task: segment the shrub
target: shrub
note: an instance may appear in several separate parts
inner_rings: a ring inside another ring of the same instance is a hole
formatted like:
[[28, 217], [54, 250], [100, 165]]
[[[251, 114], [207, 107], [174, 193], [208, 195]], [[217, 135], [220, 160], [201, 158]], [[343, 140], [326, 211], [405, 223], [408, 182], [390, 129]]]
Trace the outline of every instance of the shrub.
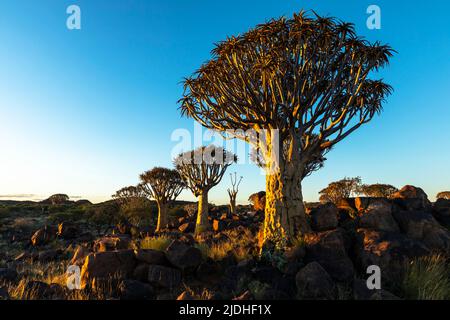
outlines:
[[435, 255], [429, 257], [419, 258], [412, 261], [407, 267], [403, 281], [402, 287], [404, 296], [406, 299], [419, 300], [445, 300], [450, 299], [450, 276], [449, 265], [445, 258], [440, 255]]

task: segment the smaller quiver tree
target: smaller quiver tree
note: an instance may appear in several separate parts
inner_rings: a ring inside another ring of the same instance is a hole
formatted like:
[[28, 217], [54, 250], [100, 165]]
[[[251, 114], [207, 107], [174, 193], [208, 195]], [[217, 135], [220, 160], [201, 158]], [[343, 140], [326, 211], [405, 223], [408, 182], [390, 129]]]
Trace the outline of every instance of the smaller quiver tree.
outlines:
[[228, 188], [227, 191], [229, 195], [230, 201], [229, 205], [230, 207], [230, 212], [232, 215], [236, 214], [236, 201], [237, 195], [239, 191], [239, 186], [243, 179], [242, 175], [238, 181], [237, 177], [237, 173], [235, 171], [234, 174], [230, 174], [231, 184], [231, 188]]
[[158, 219], [156, 231], [160, 231], [168, 225], [169, 221], [168, 212], [168, 208], [171, 202], [175, 201], [176, 199], [185, 187], [185, 185], [180, 175], [176, 170], [159, 167], [156, 167], [140, 175], [141, 182], [138, 186], [147, 197], [156, 201], [158, 208]]
[[197, 235], [209, 229], [208, 212], [208, 194], [210, 190], [220, 182], [228, 167], [237, 161], [237, 156], [221, 147], [211, 145], [207, 147], [203, 146], [194, 150], [183, 153], [174, 159], [174, 163], [176, 168], [186, 184], [191, 191], [198, 199], [198, 211], [196, 223], [195, 234]]

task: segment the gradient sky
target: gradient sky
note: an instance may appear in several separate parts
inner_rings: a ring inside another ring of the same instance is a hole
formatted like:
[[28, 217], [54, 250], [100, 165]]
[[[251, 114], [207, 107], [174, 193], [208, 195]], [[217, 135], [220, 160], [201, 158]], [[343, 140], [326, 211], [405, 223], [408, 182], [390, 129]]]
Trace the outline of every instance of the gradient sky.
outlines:
[[[139, 173], [156, 166], [171, 166], [171, 151], [177, 143], [171, 140], [172, 131], [181, 128], [193, 131], [193, 120], [180, 118], [177, 102], [182, 93], [181, 79], [189, 75], [208, 59], [214, 43], [232, 35], [244, 32], [254, 25], [282, 15], [290, 16], [302, 9], [313, 9], [324, 15], [331, 15], [356, 24], [357, 34], [389, 44], [399, 52], [382, 75], [396, 90], [384, 106], [384, 112], [370, 123], [336, 146], [328, 156], [325, 168], [307, 178], [303, 187], [305, 200], [317, 201], [319, 191], [331, 181], [348, 176], [361, 176], [365, 183], [389, 183], [399, 187], [409, 183], [422, 187], [432, 200], [438, 191], [450, 189], [450, 2], [446, 0], [428, 1], [354, 0], [350, 1], [326, 0], [244, 0], [213, 1], [209, 0], [134, 0], [16, 0], [0, 2], [0, 199], [23, 195], [22, 199], [41, 199], [53, 193], [66, 193], [75, 198], [82, 197], [96, 202], [105, 200], [120, 187], [137, 183]], [[245, 203], [249, 194], [265, 188], [264, 177], [254, 164], [233, 165], [229, 170], [244, 176], [238, 201]], [[70, 31], [66, 27], [66, 8], [72, 4], [80, 5], [82, 13], [82, 29]], [[380, 5], [383, 24], [381, 30], [369, 30], [366, 26], [366, 8], [372, 4]], [[229, 180], [227, 175], [220, 185], [211, 191], [210, 200], [216, 203], [226, 203]], [[180, 198], [190, 200], [194, 197], [187, 190]]]

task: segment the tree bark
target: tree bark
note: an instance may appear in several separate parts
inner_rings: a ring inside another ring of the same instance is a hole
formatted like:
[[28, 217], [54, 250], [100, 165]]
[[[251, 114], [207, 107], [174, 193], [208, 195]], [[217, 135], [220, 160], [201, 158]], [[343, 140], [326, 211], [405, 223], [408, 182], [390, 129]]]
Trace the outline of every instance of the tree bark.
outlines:
[[167, 227], [168, 223], [168, 204], [166, 203], [158, 203], [158, 219], [156, 231], [158, 232]]
[[208, 218], [208, 191], [203, 191], [198, 198], [198, 211], [196, 225], [195, 231], [195, 235], [197, 235], [209, 230], [210, 228]]
[[230, 209], [230, 213], [233, 215], [236, 214], [236, 198], [234, 197], [230, 197], [230, 201], [229, 205]]
[[266, 177], [266, 200], [265, 217], [263, 233], [263, 241], [262, 245], [269, 240], [275, 243], [283, 242], [288, 243], [300, 233], [306, 233], [311, 230], [306, 218], [305, 207], [303, 201], [301, 182], [303, 178], [303, 173], [305, 169], [305, 162], [302, 162], [297, 152], [298, 141], [291, 142], [291, 147], [287, 155], [281, 154], [275, 159], [272, 155], [265, 158], [268, 170]]

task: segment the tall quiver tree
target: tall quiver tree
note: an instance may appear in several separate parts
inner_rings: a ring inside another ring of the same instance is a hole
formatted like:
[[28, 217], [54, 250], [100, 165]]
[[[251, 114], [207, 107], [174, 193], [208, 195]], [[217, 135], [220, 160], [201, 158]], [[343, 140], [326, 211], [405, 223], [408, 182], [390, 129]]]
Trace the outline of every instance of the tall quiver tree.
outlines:
[[176, 199], [185, 187], [185, 185], [180, 175], [176, 170], [159, 167], [156, 167], [140, 175], [141, 182], [138, 187], [144, 192], [147, 197], [156, 200], [158, 207], [158, 219], [156, 231], [160, 231], [168, 225], [168, 207], [170, 203]]
[[[219, 43], [212, 52], [212, 59], [185, 81], [185, 91], [180, 101], [182, 113], [193, 118], [206, 127], [245, 139], [241, 134], [233, 134], [231, 130], [254, 130], [260, 134], [266, 130], [266, 141], [272, 142], [263, 154], [266, 159], [266, 166], [269, 170], [266, 179], [266, 202], [264, 240], [280, 235], [290, 238], [296, 236], [299, 231], [309, 231], [302, 196], [301, 182], [315, 158], [319, 159], [328, 150], [364, 124], [368, 123], [382, 108], [382, 103], [392, 88], [382, 81], [370, 78], [371, 73], [387, 65], [394, 51], [388, 46], [369, 42], [356, 36], [353, 25], [330, 18], [326, 18], [301, 12], [290, 19], [282, 18], [259, 25], [248, 32]], [[276, 165], [270, 149], [278, 145], [282, 151]]]
[[230, 209], [230, 213], [233, 215], [236, 214], [236, 198], [239, 191], [239, 186], [242, 181], [243, 177], [241, 176], [239, 180], [237, 178], [237, 174], [235, 171], [234, 174], [230, 174], [231, 184], [231, 188], [228, 188], [227, 191], [229, 195], [230, 201], [229, 205]]
[[210, 227], [208, 219], [208, 194], [210, 190], [220, 182], [228, 167], [237, 161], [237, 157], [232, 153], [227, 151], [223, 148], [212, 145], [200, 147], [194, 150], [183, 153], [174, 159], [175, 166], [185, 182], [187, 186], [198, 199], [198, 211], [195, 232], [196, 235], [208, 230]]

